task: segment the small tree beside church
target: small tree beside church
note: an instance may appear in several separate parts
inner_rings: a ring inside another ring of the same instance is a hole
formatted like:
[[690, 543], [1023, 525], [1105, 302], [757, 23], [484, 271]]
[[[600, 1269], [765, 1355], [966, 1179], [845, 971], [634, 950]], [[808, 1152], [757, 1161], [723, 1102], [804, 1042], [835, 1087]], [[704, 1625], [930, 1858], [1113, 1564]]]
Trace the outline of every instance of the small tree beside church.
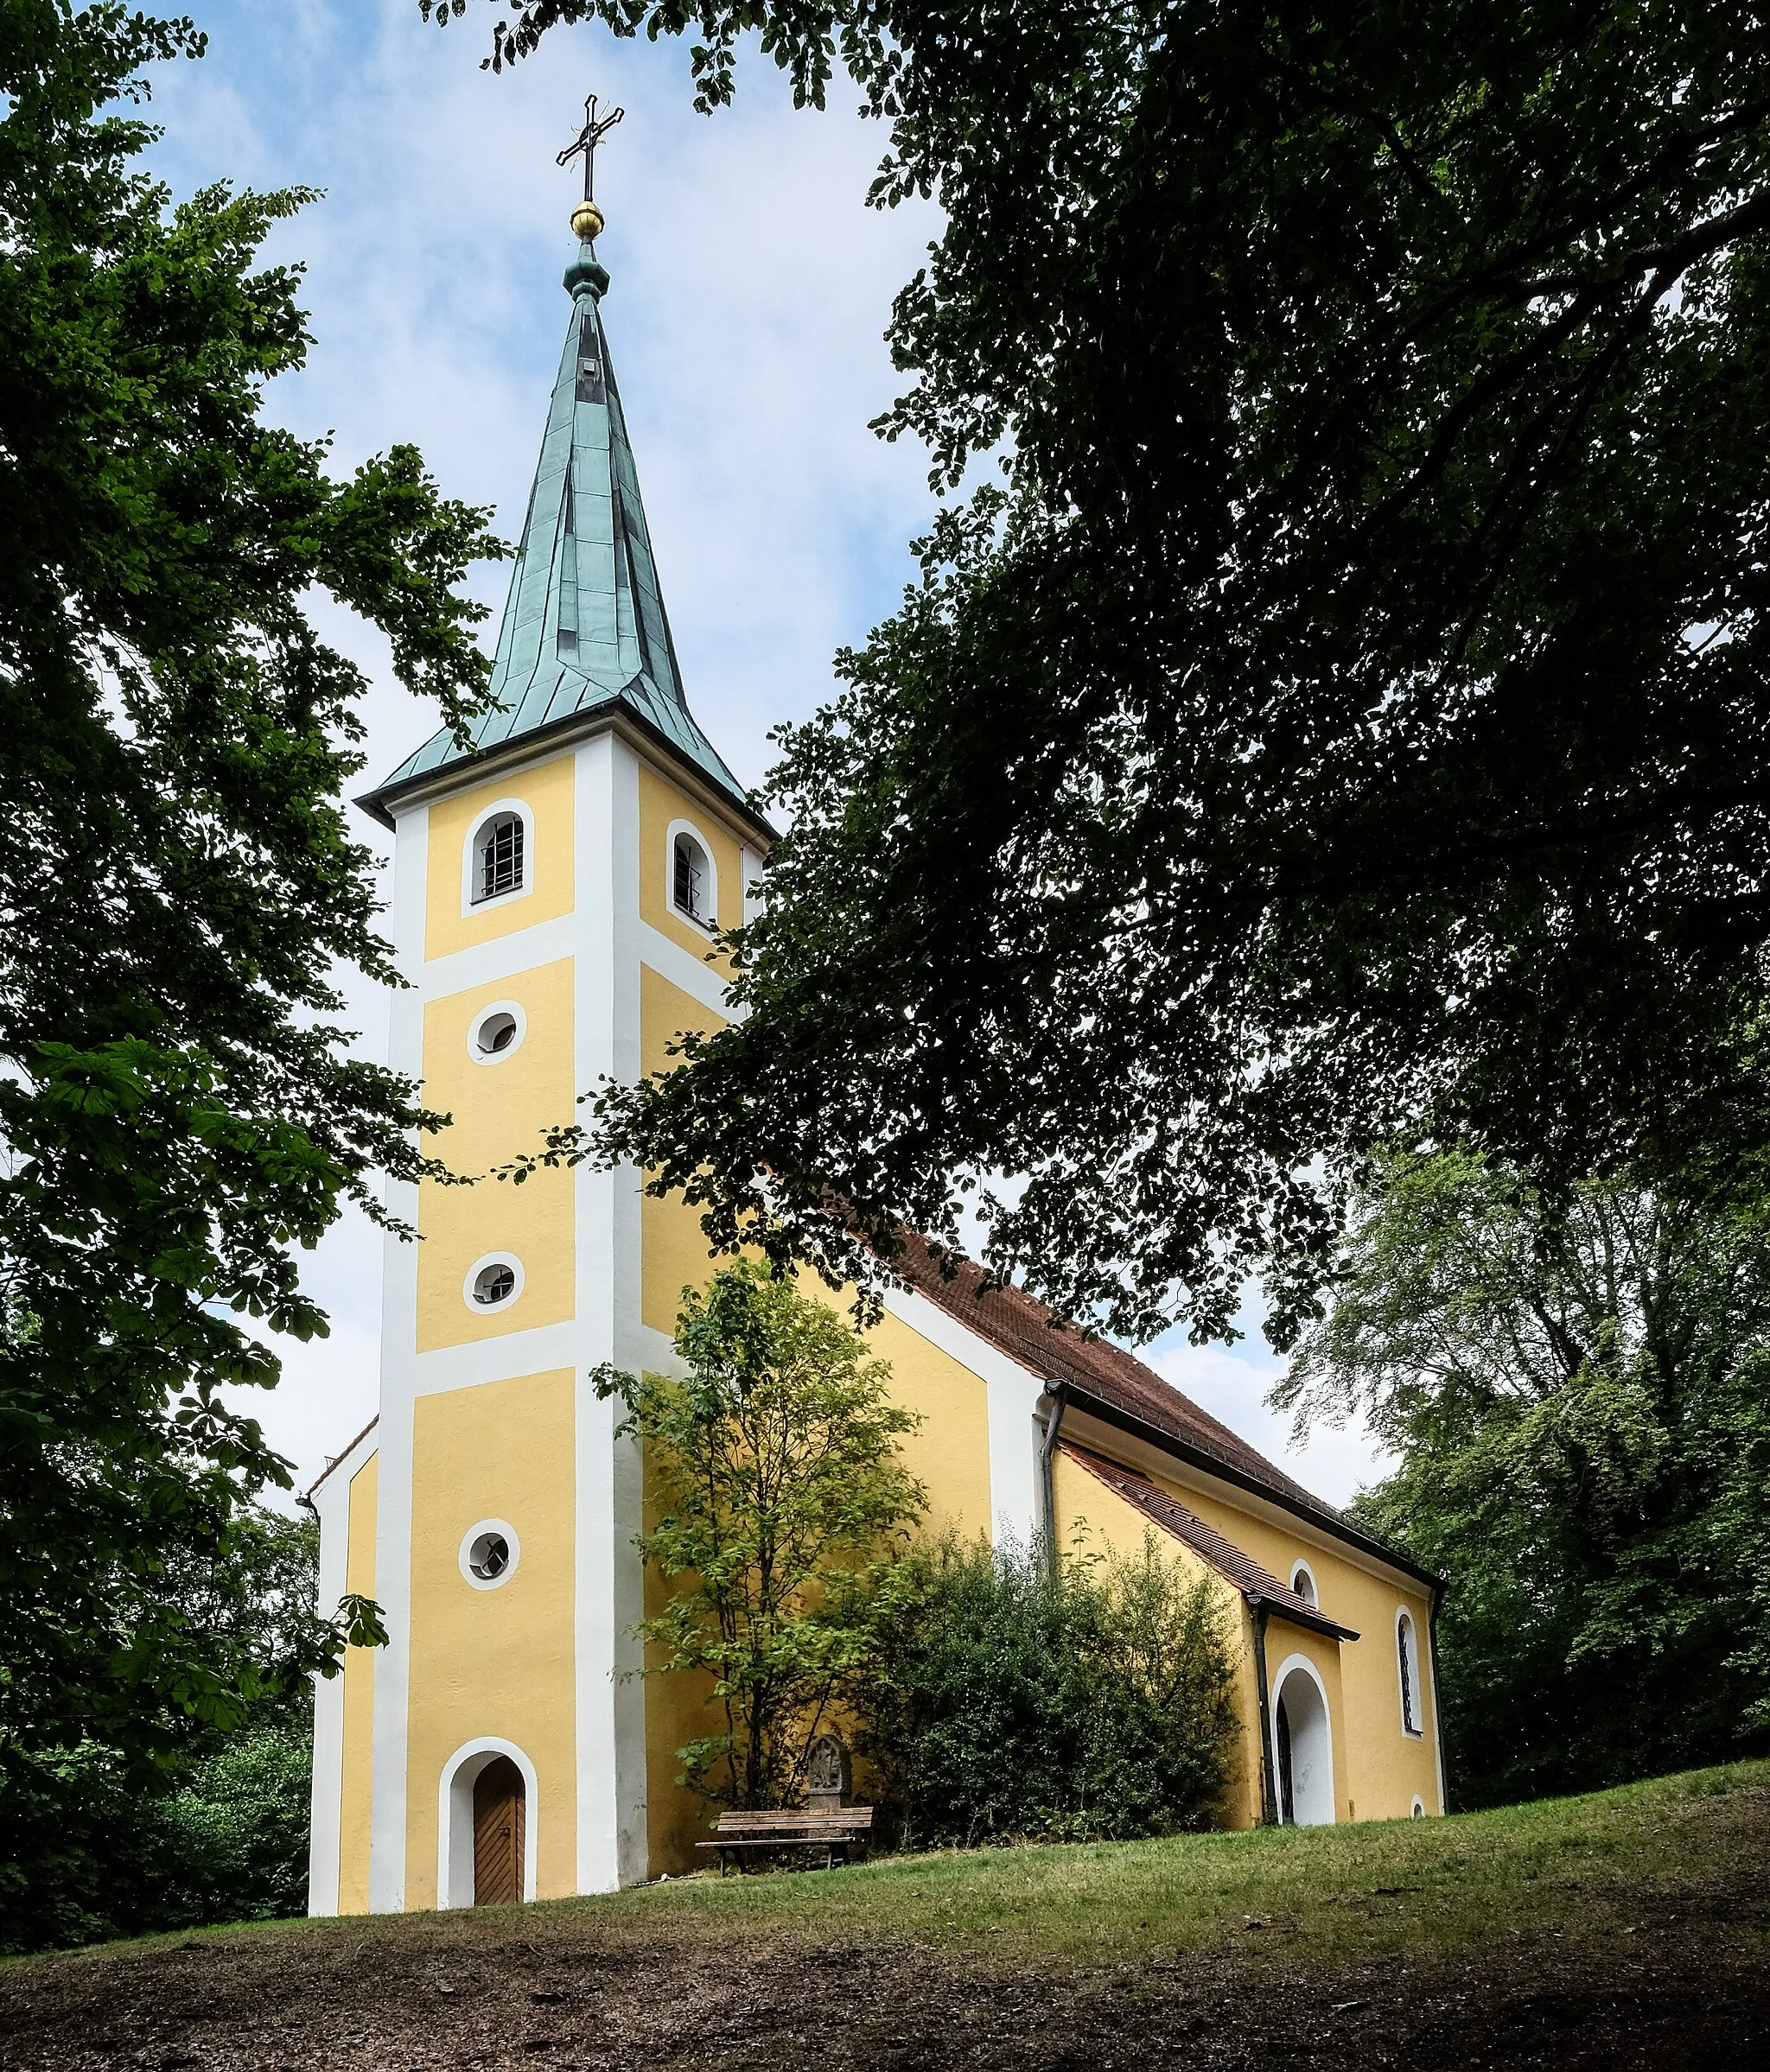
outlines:
[[797, 1802], [811, 1739], [873, 1663], [895, 1598], [896, 1554], [926, 1506], [926, 1490], [903, 1462], [897, 1442], [920, 1421], [885, 1394], [889, 1371], [832, 1309], [746, 1261], [719, 1273], [704, 1295], [686, 1290], [675, 1342], [689, 1371], [682, 1381], [603, 1372], [602, 1391], [621, 1396], [643, 1448], [656, 1514], [637, 1542], [643, 1559], [672, 1586], [667, 1606], [635, 1629], [659, 1653], [647, 1673], [698, 1671], [710, 1675], [720, 1727], [680, 1749], [685, 1782], [716, 1803], [764, 1809]]

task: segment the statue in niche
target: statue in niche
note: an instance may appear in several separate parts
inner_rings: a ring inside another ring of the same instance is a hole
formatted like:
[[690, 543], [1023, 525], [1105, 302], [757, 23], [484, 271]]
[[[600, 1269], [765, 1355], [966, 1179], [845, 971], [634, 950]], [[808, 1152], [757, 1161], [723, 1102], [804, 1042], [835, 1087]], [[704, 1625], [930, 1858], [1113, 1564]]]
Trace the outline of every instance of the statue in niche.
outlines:
[[837, 1736], [825, 1732], [813, 1738], [808, 1752], [806, 1771], [808, 1804], [812, 1810], [831, 1811], [839, 1809], [848, 1805], [851, 1786], [851, 1767], [849, 1751]]

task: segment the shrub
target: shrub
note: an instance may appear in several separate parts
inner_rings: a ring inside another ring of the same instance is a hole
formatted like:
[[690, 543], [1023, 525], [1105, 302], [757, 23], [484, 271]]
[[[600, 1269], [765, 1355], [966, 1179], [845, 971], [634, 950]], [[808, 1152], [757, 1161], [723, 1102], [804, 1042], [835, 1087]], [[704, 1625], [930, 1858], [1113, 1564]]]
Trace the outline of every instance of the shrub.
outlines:
[[869, 1705], [860, 1745], [878, 1766], [906, 1846], [1029, 1840], [1132, 1838], [1207, 1827], [1228, 1782], [1237, 1723], [1225, 1611], [1209, 1578], [1192, 1578], [1150, 1535], [1135, 1556], [1070, 1559], [1053, 1575], [1041, 1549], [942, 1542], [924, 1557], [922, 1584]]

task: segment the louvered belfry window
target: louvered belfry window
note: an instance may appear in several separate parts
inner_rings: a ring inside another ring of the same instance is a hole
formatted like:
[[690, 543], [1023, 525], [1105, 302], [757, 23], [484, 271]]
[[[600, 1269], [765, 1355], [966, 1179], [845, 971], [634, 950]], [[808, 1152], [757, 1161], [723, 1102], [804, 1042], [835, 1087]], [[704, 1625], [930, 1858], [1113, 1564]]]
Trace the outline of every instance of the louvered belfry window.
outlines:
[[674, 903], [680, 911], [697, 920], [704, 921], [704, 859], [698, 848], [689, 836], [678, 835], [674, 844]]
[[525, 831], [522, 818], [513, 812], [498, 816], [480, 833], [474, 902], [487, 900], [520, 889], [525, 880]]

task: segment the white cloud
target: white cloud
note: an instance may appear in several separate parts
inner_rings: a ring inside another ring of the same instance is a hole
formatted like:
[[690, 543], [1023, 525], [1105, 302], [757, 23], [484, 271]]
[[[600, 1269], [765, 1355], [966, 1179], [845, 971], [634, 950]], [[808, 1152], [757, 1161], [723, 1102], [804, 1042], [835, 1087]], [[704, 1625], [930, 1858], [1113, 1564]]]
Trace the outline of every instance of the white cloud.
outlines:
[[[306, 372], [273, 385], [268, 414], [308, 437], [333, 433], [341, 468], [402, 440], [417, 444], [448, 493], [492, 505], [506, 539], [519, 530], [569, 308], [559, 277], [574, 249], [566, 225], [578, 175], [554, 166], [590, 87], [628, 112], [598, 160], [597, 191], [610, 223], [598, 250], [614, 280], [604, 311], [678, 651], [695, 712], [741, 779], [758, 782], [768, 766], [767, 729], [811, 711], [830, 692], [831, 652], [888, 613], [912, 571], [906, 545], [930, 508], [919, 450], [882, 444], [865, 428], [899, 388], [882, 340], [894, 293], [915, 270], [938, 220], [926, 207], [880, 217], [863, 202], [884, 137], [844, 107], [797, 112], [772, 63], [752, 57], [735, 108], [706, 119], [691, 111], [686, 50], [585, 30], [555, 34], [540, 57], [498, 78], [478, 70], [492, 17], [480, 8], [442, 34], [420, 22], [414, 0], [303, 0], [291, 10], [195, 3], [211, 54], [156, 74], [152, 116], [168, 130], [155, 163], [179, 198], [209, 182], [324, 187], [325, 197], [272, 232], [269, 257], [306, 265], [302, 299], [315, 340]], [[305, 1264], [304, 1281], [332, 1315], [332, 1338], [308, 1346], [283, 1344], [284, 1383], [245, 1402], [307, 1482], [373, 1413], [381, 1240], [360, 1216], [348, 1215]], [[436, 728], [436, 715], [392, 682], [383, 642], [337, 609], [322, 609], [322, 627], [368, 671], [369, 777], [385, 774]], [[349, 1020], [368, 1056], [385, 1056], [387, 1004], [372, 988], [348, 982]], [[493, 634], [507, 571], [492, 567], [474, 577]], [[364, 820], [357, 829], [385, 860], [385, 837]]]
[[1394, 1469], [1396, 1459], [1378, 1446], [1362, 1424], [1353, 1423], [1340, 1430], [1318, 1426], [1302, 1447], [1291, 1445], [1289, 1417], [1266, 1406], [1265, 1395], [1285, 1370], [1285, 1361], [1244, 1339], [1233, 1350], [1219, 1344], [1193, 1346], [1175, 1333], [1141, 1355], [1162, 1377], [1317, 1496], [1342, 1506], [1362, 1487], [1373, 1483]]
[[[751, 53], [735, 107], [707, 119], [691, 113], [683, 48], [556, 31], [539, 57], [498, 78], [479, 71], [491, 16], [479, 8], [442, 33], [419, 22], [415, 0], [302, 0], [293, 7], [239, 9], [195, 0], [211, 54], [156, 76], [153, 115], [169, 131], [155, 158], [177, 196], [212, 181], [323, 187], [325, 197], [272, 233], [270, 257], [307, 267], [302, 298], [315, 340], [307, 370], [270, 391], [269, 415], [309, 437], [333, 432], [341, 467], [403, 440], [418, 445], [447, 493], [492, 506], [506, 538], [519, 531], [570, 305], [560, 286], [576, 175], [554, 166], [590, 87], [628, 112], [600, 157], [596, 187], [610, 226], [598, 249], [614, 279], [604, 314], [691, 704], [741, 779], [759, 782], [769, 760], [768, 728], [811, 712], [831, 689], [831, 655], [889, 613], [913, 570], [906, 546], [930, 511], [920, 450], [881, 443], [865, 428], [900, 388], [882, 340], [893, 295], [919, 265], [939, 219], [926, 206], [881, 216], [863, 205], [884, 135], [839, 104], [822, 116], [796, 111], [772, 65]], [[382, 1240], [353, 1212], [306, 1262], [304, 1281], [332, 1317], [330, 1338], [283, 1345], [284, 1383], [245, 1402], [308, 1482], [373, 1414]], [[1262, 1398], [1280, 1363], [1253, 1352], [1160, 1343], [1148, 1357], [1164, 1376], [1322, 1496], [1340, 1502], [1386, 1465], [1359, 1432], [1322, 1433], [1299, 1452]], [[340, 610], [322, 607], [322, 627], [368, 672], [369, 777], [385, 774], [436, 728], [436, 715], [392, 682], [381, 639]], [[359, 981], [345, 985], [364, 1052], [385, 1055], [386, 1001]], [[473, 588], [495, 613], [502, 604], [506, 570], [481, 569]], [[386, 837], [362, 819], [357, 830], [385, 860]]]

